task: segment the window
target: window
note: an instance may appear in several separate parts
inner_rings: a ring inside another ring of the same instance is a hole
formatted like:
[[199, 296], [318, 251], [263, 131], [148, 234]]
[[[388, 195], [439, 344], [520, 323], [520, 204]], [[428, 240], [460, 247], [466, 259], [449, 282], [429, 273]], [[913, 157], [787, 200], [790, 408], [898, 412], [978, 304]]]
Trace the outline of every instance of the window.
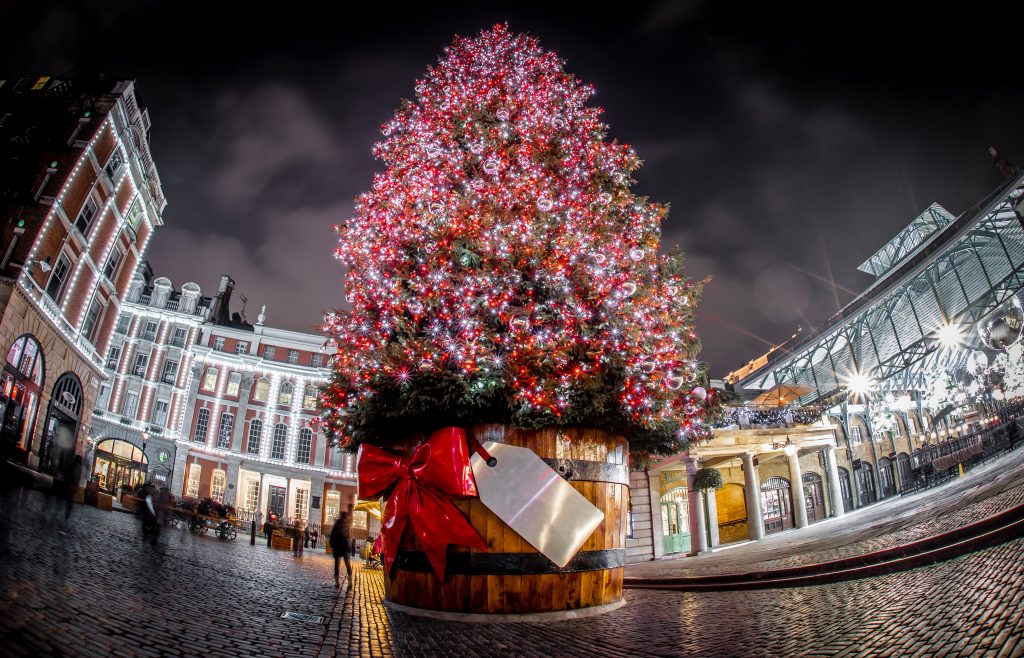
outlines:
[[218, 502], [223, 502], [226, 485], [226, 473], [222, 470], [218, 469], [213, 472], [211, 480], [211, 497]]
[[40, 76], [35, 82], [32, 87], [32, 91], [44, 90], [51, 77], [52, 76]]
[[175, 347], [184, 347], [188, 331], [187, 327], [175, 327], [173, 333], [170, 344]]
[[174, 361], [165, 361], [161, 378], [162, 382], [174, 384], [178, 368], [178, 362]]
[[264, 349], [264, 358], [270, 360], [274, 360], [276, 353], [276, 348], [272, 346], [266, 346]]
[[285, 458], [285, 449], [288, 430], [286, 424], [280, 423], [275, 426], [273, 440], [271, 455], [271, 458], [282, 460]]
[[107, 279], [113, 281], [116, 277], [119, 271], [119, 268], [123, 260], [124, 255], [116, 245], [111, 250], [106, 263], [104, 267], [103, 274]]
[[341, 449], [335, 448], [330, 449], [330, 468], [333, 470], [340, 470], [343, 468], [344, 454]]
[[268, 398], [270, 384], [268, 378], [262, 377], [257, 381], [253, 395], [253, 399], [257, 401], [266, 402]]
[[298, 359], [299, 353], [297, 350], [293, 350], [289, 349], [287, 353], [287, 362], [290, 364], [298, 364]]
[[121, 353], [121, 346], [112, 346], [108, 353], [106, 364], [107, 369], [115, 370], [117, 369]]
[[90, 305], [82, 327], [82, 335], [90, 342], [94, 342], [94, 337], [96, 329], [99, 324], [99, 317], [102, 310], [102, 306], [98, 298], [94, 298]]
[[115, 175], [120, 169], [123, 163], [123, 159], [121, 151], [119, 148], [115, 148], [108, 161], [104, 169], [108, 176], [112, 179], [116, 176]]
[[203, 381], [202, 388], [206, 390], [214, 391], [216, 387], [218, 375], [218, 369], [210, 367], [206, 369]]
[[138, 399], [138, 395], [135, 391], [126, 393], [122, 409], [122, 415], [132, 419], [134, 418], [137, 410]]
[[225, 337], [214, 337], [213, 348], [216, 351], [223, 351], [225, 343]]
[[198, 412], [195, 433], [193, 439], [196, 442], [205, 442], [206, 440], [210, 414], [209, 410], [205, 408], [201, 408]]
[[237, 341], [235, 347], [235, 354], [244, 354], [248, 352], [248, 343], [244, 341]]
[[197, 463], [190, 464], [187, 485], [186, 495], [190, 497], [198, 498], [202, 467]]
[[231, 445], [231, 434], [233, 426], [233, 414], [225, 412], [221, 414], [218, 435], [218, 448], [229, 449]]
[[897, 418], [892, 431], [892, 435], [895, 439], [901, 437], [901, 424], [898, 418]]
[[137, 354], [136, 356], [135, 363], [133, 367], [132, 374], [141, 377], [145, 376], [148, 363], [149, 355], [145, 354]]
[[240, 387], [241, 378], [241, 374], [237, 372], [233, 372], [229, 374], [226, 390], [226, 395], [238, 396]]
[[158, 324], [156, 321], [147, 321], [143, 332], [141, 338], [144, 340], [151, 341], [155, 340]]
[[851, 443], [856, 444], [862, 443], [862, 437], [861, 430], [860, 426], [856, 424], [851, 426]]
[[87, 235], [90, 227], [96, 214], [97, 206], [94, 200], [90, 197], [86, 201], [76, 219], [74, 225], [83, 236]]
[[52, 299], [60, 302], [60, 298], [64, 291], [64, 287], [70, 267], [70, 263], [67, 256], [62, 253], [53, 269], [49, 281], [46, 288], [46, 294]]
[[305, 387], [304, 391], [303, 408], [311, 410], [317, 408], [318, 390], [315, 386], [310, 385]]
[[353, 527], [366, 529], [367, 525], [367, 512], [364, 510], [357, 510], [359, 511], [354, 511], [352, 515], [353, 519]]
[[259, 497], [259, 481], [254, 480], [247, 481], [244, 503], [245, 509], [251, 512], [256, 511]]
[[137, 231], [143, 217], [144, 212], [139, 197], [136, 198], [129, 210], [126, 217], [128, 223], [132, 230]]
[[323, 363], [323, 355], [318, 353], [311, 354], [311, 367], [322, 367]]
[[299, 432], [299, 434], [296, 461], [303, 464], [307, 464], [311, 463], [310, 457], [312, 438], [312, 433], [310, 429], [306, 428], [302, 428]]
[[97, 408], [105, 408], [111, 390], [109, 385], [105, 384], [101, 384], [99, 390], [98, 397], [98, 401], [96, 405]]
[[162, 426], [166, 424], [168, 409], [168, 402], [163, 400], [158, 400], [155, 404], [151, 422], [154, 424]]
[[308, 510], [309, 491], [305, 489], [297, 489], [296, 492], [294, 514], [295, 518], [306, 519]]
[[338, 518], [340, 511], [340, 492], [334, 490], [330, 490], [326, 492], [325, 507], [325, 516], [328, 522], [333, 523]]
[[123, 314], [119, 315], [117, 324], [115, 328], [115, 332], [121, 334], [126, 334], [130, 326], [131, 320], [131, 316], [125, 313], [121, 313]]
[[278, 399], [278, 404], [283, 405], [290, 405], [292, 401], [293, 388], [291, 383], [287, 382], [281, 383]]
[[250, 422], [247, 446], [247, 452], [250, 454], [259, 454], [260, 450], [262, 431], [262, 421], [258, 419], [254, 419]]

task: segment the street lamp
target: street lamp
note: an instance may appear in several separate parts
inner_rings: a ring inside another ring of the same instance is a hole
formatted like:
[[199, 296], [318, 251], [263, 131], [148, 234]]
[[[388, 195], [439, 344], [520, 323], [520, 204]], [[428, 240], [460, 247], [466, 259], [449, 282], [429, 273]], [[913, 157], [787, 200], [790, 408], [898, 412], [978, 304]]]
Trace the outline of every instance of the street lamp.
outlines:
[[144, 481], [148, 482], [149, 478], [149, 458], [146, 452], [147, 443], [151, 435], [147, 432], [143, 431], [141, 433], [141, 437], [143, 445], [143, 457], [145, 461], [146, 470], [145, 475]]

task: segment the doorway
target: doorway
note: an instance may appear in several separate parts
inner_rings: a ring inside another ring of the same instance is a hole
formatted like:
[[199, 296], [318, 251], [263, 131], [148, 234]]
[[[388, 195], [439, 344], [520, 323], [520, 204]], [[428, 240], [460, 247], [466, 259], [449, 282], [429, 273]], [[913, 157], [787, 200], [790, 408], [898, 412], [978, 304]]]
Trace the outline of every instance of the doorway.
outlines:
[[284, 487], [269, 485], [268, 508], [268, 516], [271, 512], [279, 519], [284, 519], [286, 489]]
[[687, 489], [683, 487], [675, 487], [661, 496], [661, 506], [664, 554], [689, 552], [690, 548], [689, 521], [687, 503]]
[[807, 515], [808, 523], [812, 523], [826, 519], [823, 486], [821, 475], [811, 472], [802, 474], [805, 503], [805, 507]]

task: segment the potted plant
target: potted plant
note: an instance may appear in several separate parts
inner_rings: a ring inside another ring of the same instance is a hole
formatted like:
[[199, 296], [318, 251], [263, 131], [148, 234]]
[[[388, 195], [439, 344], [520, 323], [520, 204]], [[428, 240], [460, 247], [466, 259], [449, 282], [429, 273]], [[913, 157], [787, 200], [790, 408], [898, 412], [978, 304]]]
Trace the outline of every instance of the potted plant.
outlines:
[[[536, 551], [475, 498], [453, 502], [496, 553], [507, 553], [506, 558], [484, 558], [478, 549], [455, 548], [444, 579], [421, 572], [423, 546], [408, 531], [391, 551], [399, 551], [385, 584], [390, 600], [414, 606], [477, 612], [536, 612], [610, 603], [621, 599], [629, 460], [638, 467], [657, 455], [672, 454], [709, 435], [706, 417], [715, 407], [693, 327], [693, 312], [703, 285], [685, 277], [679, 251], [660, 256], [660, 223], [668, 209], [630, 191], [640, 161], [631, 148], [608, 140], [597, 109], [586, 104], [593, 90], [565, 72], [561, 60], [535, 40], [498, 25], [474, 38], [457, 38], [439, 64], [417, 83], [416, 92], [382, 128], [384, 138], [374, 151], [388, 165], [356, 203], [354, 216], [338, 228], [337, 254], [347, 269], [345, 296], [350, 307], [327, 314], [323, 330], [337, 348], [331, 381], [322, 391], [324, 430], [344, 449], [371, 444], [409, 455], [419, 438], [446, 426], [464, 428], [471, 439], [523, 446], [560, 467], [573, 486], [604, 513], [604, 521], [580, 549], [586, 560], [567, 570], [524, 556]], [[500, 560], [522, 589], [491, 597], [481, 595]]]

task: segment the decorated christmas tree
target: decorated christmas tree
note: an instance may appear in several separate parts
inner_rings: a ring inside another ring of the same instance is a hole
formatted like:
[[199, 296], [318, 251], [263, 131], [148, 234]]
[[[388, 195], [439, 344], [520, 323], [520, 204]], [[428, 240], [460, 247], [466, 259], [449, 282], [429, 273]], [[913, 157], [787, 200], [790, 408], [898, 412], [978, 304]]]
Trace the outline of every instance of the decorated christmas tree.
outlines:
[[586, 104], [595, 91], [564, 71], [563, 61], [532, 38], [498, 25], [474, 38], [458, 37], [386, 124], [373, 152], [387, 167], [357, 199], [353, 217], [339, 226], [336, 256], [346, 266], [345, 298], [350, 307], [326, 315], [323, 330], [338, 349], [332, 381], [324, 388], [323, 427], [342, 448], [369, 441], [378, 445], [443, 426], [495, 421], [521, 427], [584, 425], [624, 433], [636, 456], [674, 453], [708, 434], [706, 419], [717, 404], [697, 357], [700, 345], [693, 328], [693, 311], [702, 289], [683, 274], [681, 253], [660, 254], [660, 225], [668, 209], [630, 191], [641, 161], [630, 147], [608, 139], [600, 108]]

